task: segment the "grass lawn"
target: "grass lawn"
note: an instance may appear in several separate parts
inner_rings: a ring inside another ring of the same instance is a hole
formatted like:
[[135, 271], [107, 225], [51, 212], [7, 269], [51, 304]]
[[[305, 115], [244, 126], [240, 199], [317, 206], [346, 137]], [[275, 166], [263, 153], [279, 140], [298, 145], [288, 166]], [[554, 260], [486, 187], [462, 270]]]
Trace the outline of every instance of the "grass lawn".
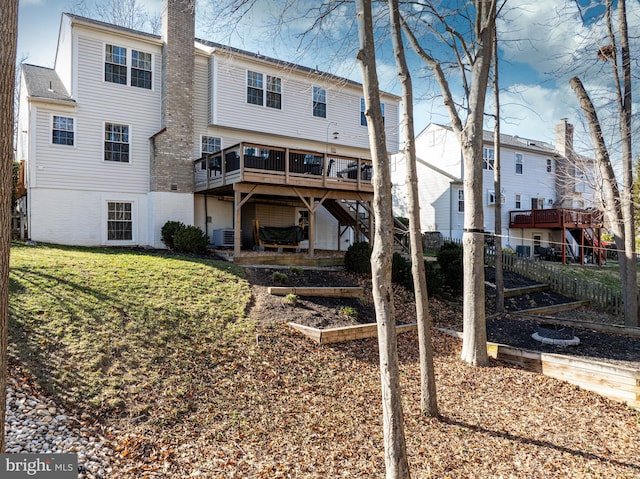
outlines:
[[[384, 461], [377, 342], [375, 338], [328, 346], [318, 346], [285, 326], [296, 308], [286, 307], [260, 289], [254, 296], [241, 271], [225, 263], [131, 251], [13, 244], [11, 260], [10, 352], [60, 403], [91, 420], [106, 435], [111, 453], [114, 479], [171, 478], [285, 479], [384, 478]], [[420, 394], [418, 346], [414, 333], [399, 335], [398, 344], [408, 455], [413, 478], [631, 478], [640, 476], [640, 415], [627, 407], [563, 382], [494, 361], [489, 368], [472, 368], [459, 361], [460, 341], [434, 330], [434, 361], [441, 419], [425, 418], [419, 411]], [[432, 310], [450, 311], [432, 301]], [[282, 315], [282, 321], [265, 321], [268, 317]]]
[[[605, 266], [571, 264], [551, 263], [553, 267], [564, 273], [580, 279], [586, 280], [596, 284], [600, 284], [618, 291], [620, 290], [620, 283], [619, 266], [617, 262], [609, 262]], [[640, 285], [640, 277], [639, 282]]]
[[11, 252], [10, 292], [10, 351], [36, 376], [43, 387], [69, 403], [82, 402], [97, 416], [119, 413], [146, 415], [155, 407], [155, 400], [147, 401], [150, 391], [164, 391], [166, 413], [161, 420], [166, 422], [180, 417], [188, 403], [179, 398], [198, 395], [203, 379], [202, 370], [232, 354], [252, 332], [254, 324], [243, 315], [251, 294], [249, 286], [242, 276], [242, 272], [228, 264], [191, 258], [169, 257], [125, 250], [91, 249], [13, 244]]

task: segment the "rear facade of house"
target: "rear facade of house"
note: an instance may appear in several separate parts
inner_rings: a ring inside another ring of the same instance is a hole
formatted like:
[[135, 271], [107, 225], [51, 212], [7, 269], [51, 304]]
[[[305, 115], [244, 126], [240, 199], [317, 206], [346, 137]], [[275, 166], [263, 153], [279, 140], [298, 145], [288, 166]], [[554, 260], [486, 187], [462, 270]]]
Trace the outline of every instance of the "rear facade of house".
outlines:
[[[31, 241], [93, 246], [147, 246], [161, 248], [160, 229], [170, 219], [201, 227], [212, 243], [219, 240], [226, 246], [253, 246], [252, 222], [273, 228], [313, 224], [300, 246], [323, 249], [344, 249], [354, 239], [353, 224], [339, 214], [350, 205], [370, 202], [372, 194], [367, 129], [363, 114], [362, 88], [359, 84], [311, 69], [194, 38], [193, 2], [163, 1], [163, 34], [156, 36], [69, 14], [62, 15], [54, 69], [23, 64], [21, 77], [17, 158], [22, 164], [27, 195], [21, 199]], [[382, 93], [389, 154], [397, 151], [398, 97]], [[238, 161], [213, 162], [215, 154], [236, 155]], [[231, 240], [220, 233], [231, 233]]]

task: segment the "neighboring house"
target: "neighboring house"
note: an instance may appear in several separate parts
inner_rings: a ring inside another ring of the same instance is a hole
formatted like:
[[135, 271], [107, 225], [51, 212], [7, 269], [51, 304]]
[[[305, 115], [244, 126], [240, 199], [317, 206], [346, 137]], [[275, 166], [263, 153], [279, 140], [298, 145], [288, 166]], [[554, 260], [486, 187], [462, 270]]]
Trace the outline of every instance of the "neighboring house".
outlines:
[[[596, 239], [601, 225], [597, 215], [593, 215], [594, 198], [592, 186], [583, 172], [593, 170], [591, 161], [573, 154], [573, 127], [563, 119], [556, 127], [556, 145], [509, 135], [501, 135], [501, 193], [496, 193], [494, 185], [494, 152], [493, 132], [485, 131], [483, 135], [483, 198], [484, 230], [490, 235], [495, 234], [495, 203], [502, 201], [502, 231], [498, 233], [502, 240], [502, 245], [510, 247], [522, 255], [540, 254], [546, 248], [553, 248], [562, 253], [564, 243], [573, 247], [567, 252], [577, 257], [589, 253], [588, 248]], [[415, 138], [418, 161], [418, 182], [422, 232], [437, 231], [447, 238], [461, 239], [464, 227], [464, 195], [463, 190], [464, 172], [462, 154], [456, 135], [450, 127], [431, 123]], [[394, 214], [407, 217], [406, 163], [403, 154], [393, 156], [391, 168], [394, 193]]]
[[[165, 221], [176, 220], [201, 227], [211, 240], [234, 246], [236, 252], [254, 246], [253, 223], [273, 227], [304, 226], [308, 238], [301, 243], [302, 248], [344, 249], [353, 238], [359, 211], [372, 201], [371, 164], [361, 85], [323, 72], [194, 38], [194, 14], [181, 8], [186, 2], [163, 0], [163, 36], [148, 34], [69, 14], [62, 15], [54, 69], [24, 64], [22, 68], [17, 154], [24, 167], [29, 236], [31, 240], [64, 244], [164, 247], [159, 234]], [[389, 155], [398, 151], [398, 96], [382, 93]]]

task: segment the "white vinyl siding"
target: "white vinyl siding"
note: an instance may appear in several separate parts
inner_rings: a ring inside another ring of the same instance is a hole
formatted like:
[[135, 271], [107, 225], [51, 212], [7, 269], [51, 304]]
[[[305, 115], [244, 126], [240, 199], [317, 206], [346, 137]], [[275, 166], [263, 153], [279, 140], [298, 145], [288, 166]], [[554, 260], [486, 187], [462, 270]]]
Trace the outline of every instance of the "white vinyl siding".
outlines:
[[[219, 54], [208, 66], [215, 71], [203, 72], [215, 78], [215, 90], [213, 94], [212, 108], [215, 115], [215, 125], [252, 132], [252, 136], [267, 135], [286, 135], [298, 139], [297, 143], [306, 140], [322, 143], [317, 149], [325, 151], [327, 126], [332, 121], [338, 123], [334, 130], [340, 133], [340, 143], [346, 143], [354, 148], [369, 150], [368, 136], [363, 133], [359, 123], [361, 87], [342, 84], [322, 83], [310, 79], [308, 74], [289, 71], [285, 75], [276, 67], [268, 68], [240, 58], [230, 58], [225, 54]], [[259, 108], [247, 103], [247, 71], [259, 72], [282, 79], [282, 95], [283, 109]], [[387, 131], [387, 151], [398, 152], [398, 103], [391, 101], [391, 97], [384, 96]], [[327, 118], [314, 117], [310, 112], [310, 98], [312, 98], [314, 86], [325, 89], [327, 94]], [[224, 136], [224, 142], [228, 147], [241, 138], [228, 138]], [[369, 156], [364, 151], [361, 156]], [[203, 102], [209, 101], [204, 97]]]
[[[77, 60], [75, 64], [76, 100], [80, 108], [37, 105], [32, 108], [32, 124], [39, 133], [31, 146], [32, 156], [38, 162], [30, 172], [38, 187], [91, 191], [108, 191], [134, 193], [147, 193], [149, 186], [149, 138], [160, 130], [161, 102], [159, 89], [132, 88], [104, 81], [105, 45], [109, 43], [125, 47], [129, 50], [138, 50], [152, 53], [154, 71], [160, 71], [161, 50], [159, 45], [102, 35], [93, 30], [77, 27], [74, 32]], [[126, 168], [114, 168], [115, 164], [104, 160], [104, 126], [107, 122], [130, 126], [129, 163]], [[75, 147], [66, 149], [64, 155], [60, 155], [60, 146], [51, 144], [51, 124], [53, 115], [73, 117], [75, 130]]]

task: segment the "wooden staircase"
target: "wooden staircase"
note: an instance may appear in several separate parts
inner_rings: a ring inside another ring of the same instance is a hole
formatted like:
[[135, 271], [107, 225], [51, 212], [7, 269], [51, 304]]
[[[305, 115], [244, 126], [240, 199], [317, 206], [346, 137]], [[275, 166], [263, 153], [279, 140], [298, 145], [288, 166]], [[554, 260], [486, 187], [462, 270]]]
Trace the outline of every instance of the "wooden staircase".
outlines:
[[[340, 226], [352, 227], [355, 231], [356, 241], [371, 241], [370, 218], [373, 218], [373, 214], [366, 202], [328, 199], [323, 202], [323, 206], [338, 220]], [[408, 227], [394, 217], [394, 250], [402, 254], [409, 254]]]

